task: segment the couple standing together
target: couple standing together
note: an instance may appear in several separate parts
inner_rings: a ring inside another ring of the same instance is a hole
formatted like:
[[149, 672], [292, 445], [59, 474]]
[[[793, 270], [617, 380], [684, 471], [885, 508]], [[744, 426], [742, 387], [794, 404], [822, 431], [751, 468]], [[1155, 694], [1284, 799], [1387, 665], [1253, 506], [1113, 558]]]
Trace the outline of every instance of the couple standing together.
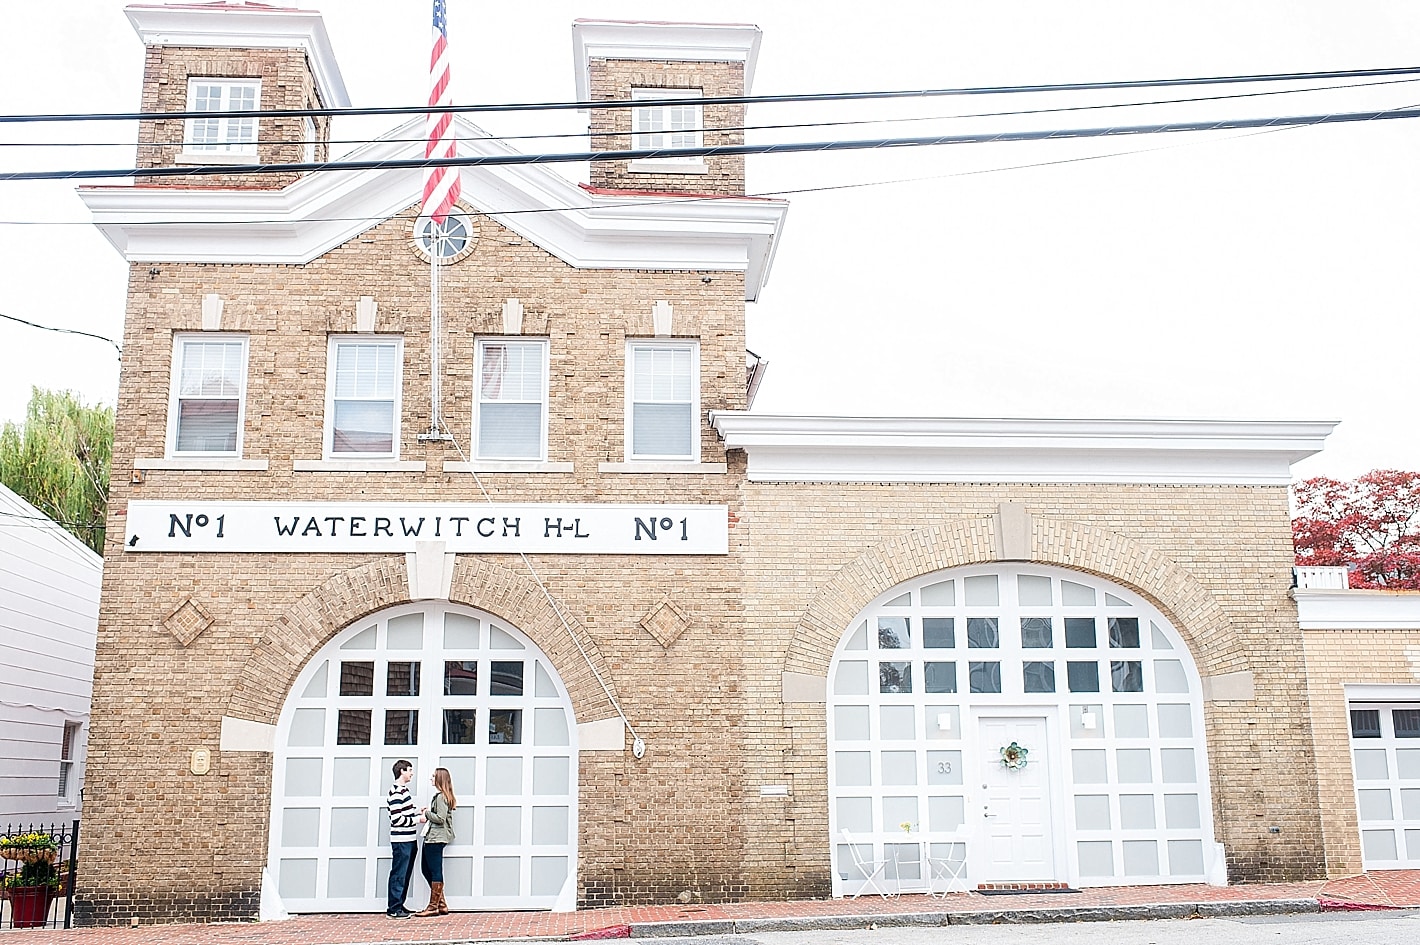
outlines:
[[[413, 763], [401, 759], [393, 765], [394, 781], [387, 800], [390, 822], [391, 864], [388, 882], [388, 898], [387, 915], [393, 918], [422, 917], [446, 914], [450, 911], [444, 896], [443, 855], [445, 846], [453, 840], [452, 813], [458, 805], [447, 768], [436, 768], [431, 780], [435, 789], [428, 807], [416, 808], [408, 787], [414, 773]], [[405, 909], [404, 902], [413, 872], [420, 825], [425, 825], [424, 844], [421, 859], [421, 872], [431, 888], [428, 906], [417, 914]]]

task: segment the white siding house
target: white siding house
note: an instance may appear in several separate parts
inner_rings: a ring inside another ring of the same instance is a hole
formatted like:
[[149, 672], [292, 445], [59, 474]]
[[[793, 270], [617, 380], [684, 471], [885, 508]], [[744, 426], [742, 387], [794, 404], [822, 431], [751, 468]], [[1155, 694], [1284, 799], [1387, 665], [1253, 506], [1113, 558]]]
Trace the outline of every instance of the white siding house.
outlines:
[[0, 484], [0, 824], [56, 823], [79, 815], [93, 676], [102, 558], [9, 489]]

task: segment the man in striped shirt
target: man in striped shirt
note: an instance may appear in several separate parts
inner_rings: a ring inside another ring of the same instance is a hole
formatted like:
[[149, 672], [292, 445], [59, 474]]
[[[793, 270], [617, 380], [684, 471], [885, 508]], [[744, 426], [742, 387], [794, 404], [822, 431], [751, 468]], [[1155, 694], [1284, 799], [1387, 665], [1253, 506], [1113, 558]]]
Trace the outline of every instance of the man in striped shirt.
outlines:
[[391, 863], [388, 884], [387, 916], [394, 918], [408, 918], [412, 913], [404, 907], [404, 903], [415, 862], [418, 825], [424, 821], [424, 816], [415, 806], [408, 787], [414, 773], [412, 762], [400, 760], [393, 765], [394, 782], [388, 794], [387, 802], [390, 821]]

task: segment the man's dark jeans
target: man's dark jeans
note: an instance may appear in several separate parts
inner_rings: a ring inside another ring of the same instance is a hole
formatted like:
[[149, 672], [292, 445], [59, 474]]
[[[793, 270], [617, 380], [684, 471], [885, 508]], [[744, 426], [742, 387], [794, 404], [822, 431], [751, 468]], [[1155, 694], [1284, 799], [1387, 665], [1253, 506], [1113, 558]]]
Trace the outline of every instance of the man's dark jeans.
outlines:
[[409, 842], [391, 842], [392, 855], [388, 885], [388, 902], [387, 911], [393, 913], [403, 909], [409, 883], [414, 870], [417, 841]]

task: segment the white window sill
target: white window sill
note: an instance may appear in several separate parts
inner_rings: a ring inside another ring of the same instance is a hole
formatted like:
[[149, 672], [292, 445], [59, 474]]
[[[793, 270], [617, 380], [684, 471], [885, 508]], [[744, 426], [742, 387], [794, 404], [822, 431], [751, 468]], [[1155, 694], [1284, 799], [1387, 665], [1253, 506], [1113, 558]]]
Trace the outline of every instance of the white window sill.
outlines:
[[270, 463], [265, 459], [247, 459], [236, 457], [195, 457], [182, 457], [135, 459], [133, 465], [136, 470], [161, 470], [184, 471], [216, 470], [225, 471], [267, 471]]
[[425, 472], [428, 464], [424, 461], [403, 461], [391, 459], [326, 459], [322, 460], [294, 460], [293, 471], [298, 472]]
[[635, 173], [680, 174], [709, 174], [709, 167], [703, 160], [695, 159], [691, 160], [677, 159], [642, 159], [631, 161], [628, 166], [629, 171]]
[[207, 152], [203, 151], [191, 152], [184, 151], [175, 156], [174, 163], [180, 165], [251, 165], [260, 163], [258, 155], [255, 151], [247, 153], [237, 153], [225, 151], [215, 151]]
[[469, 462], [458, 461], [444, 462], [443, 472], [512, 473], [573, 473], [573, 462], [506, 461], [484, 460], [476, 460]]
[[599, 464], [598, 471], [604, 473], [647, 474], [723, 474], [727, 472], [727, 463], [643, 461], [618, 463], [604, 462]]

